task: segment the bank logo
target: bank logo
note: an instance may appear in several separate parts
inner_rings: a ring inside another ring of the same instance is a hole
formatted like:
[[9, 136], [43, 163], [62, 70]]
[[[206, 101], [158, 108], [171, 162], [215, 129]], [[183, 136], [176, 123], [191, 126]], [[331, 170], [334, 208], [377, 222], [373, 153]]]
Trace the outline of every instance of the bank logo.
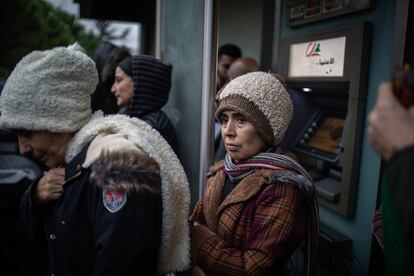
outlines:
[[320, 56], [320, 43], [310, 42], [307, 47], [305, 53], [306, 57], [319, 56]]

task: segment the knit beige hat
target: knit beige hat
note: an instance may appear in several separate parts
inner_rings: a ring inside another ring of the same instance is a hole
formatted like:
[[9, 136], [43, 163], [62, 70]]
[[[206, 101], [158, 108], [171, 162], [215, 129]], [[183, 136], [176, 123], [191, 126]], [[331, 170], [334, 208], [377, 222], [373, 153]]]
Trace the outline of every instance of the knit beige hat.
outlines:
[[289, 95], [284, 86], [278, 78], [274, 74], [262, 72], [252, 72], [233, 79], [230, 83], [225, 86], [218, 96], [218, 106], [215, 115], [219, 121], [221, 114], [225, 111], [231, 110], [243, 114], [256, 128], [256, 130], [265, 143], [269, 145], [278, 145], [282, 139], [289, 124], [292, 118], [293, 106]]
[[18, 63], [5, 84], [0, 100], [0, 128], [29, 130], [48, 131], [57, 133], [62, 132], [74, 132], [78, 130], [90, 120], [92, 114], [91, 107], [91, 95], [94, 91], [98, 82], [98, 76], [94, 61], [84, 53], [82, 47], [76, 44], [66, 47], [57, 47], [53, 49], [44, 51], [34, 51], [27, 55]]

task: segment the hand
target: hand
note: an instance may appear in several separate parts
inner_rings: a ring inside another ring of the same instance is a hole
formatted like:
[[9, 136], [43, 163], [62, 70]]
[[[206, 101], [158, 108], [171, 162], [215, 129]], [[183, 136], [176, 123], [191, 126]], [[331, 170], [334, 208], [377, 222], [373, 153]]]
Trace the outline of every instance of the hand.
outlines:
[[65, 175], [65, 168], [56, 168], [48, 171], [39, 181], [36, 186], [34, 196], [34, 201], [40, 203], [56, 200], [62, 196], [63, 192], [63, 186]]
[[408, 110], [402, 106], [392, 92], [392, 87], [390, 83], [382, 83], [378, 89], [378, 96], [376, 104], [373, 110], [369, 115], [368, 120], [368, 140], [372, 147], [386, 160], [390, 160], [395, 153], [411, 145], [414, 145], [414, 107], [412, 107]]

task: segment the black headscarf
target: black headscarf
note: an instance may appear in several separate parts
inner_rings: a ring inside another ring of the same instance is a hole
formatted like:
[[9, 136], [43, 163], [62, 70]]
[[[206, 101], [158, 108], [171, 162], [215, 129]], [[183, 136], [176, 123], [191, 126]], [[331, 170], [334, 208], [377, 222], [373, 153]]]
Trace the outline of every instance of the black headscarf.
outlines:
[[126, 73], [126, 74], [132, 78], [133, 77], [132, 66], [132, 57], [128, 57], [124, 59], [117, 65]]
[[171, 122], [165, 113], [161, 109], [168, 101], [171, 84], [171, 80], [172, 66], [168, 64], [163, 63], [155, 57], [144, 55], [139, 55], [126, 58], [121, 61], [118, 65], [123, 71], [133, 79], [134, 93], [131, 105], [127, 109], [126, 114], [131, 117], [137, 117], [145, 121], [161, 133], [176, 153], [178, 146], [175, 130]]

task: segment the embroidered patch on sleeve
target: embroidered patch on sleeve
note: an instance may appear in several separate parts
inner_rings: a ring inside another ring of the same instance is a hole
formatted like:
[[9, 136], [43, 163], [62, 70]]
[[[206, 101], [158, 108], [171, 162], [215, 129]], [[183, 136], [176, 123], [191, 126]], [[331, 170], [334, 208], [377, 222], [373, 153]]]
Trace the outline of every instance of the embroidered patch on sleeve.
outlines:
[[127, 198], [127, 196], [125, 191], [116, 191], [110, 188], [104, 188], [103, 191], [103, 203], [105, 207], [109, 212], [114, 213], [120, 210], [125, 205]]

